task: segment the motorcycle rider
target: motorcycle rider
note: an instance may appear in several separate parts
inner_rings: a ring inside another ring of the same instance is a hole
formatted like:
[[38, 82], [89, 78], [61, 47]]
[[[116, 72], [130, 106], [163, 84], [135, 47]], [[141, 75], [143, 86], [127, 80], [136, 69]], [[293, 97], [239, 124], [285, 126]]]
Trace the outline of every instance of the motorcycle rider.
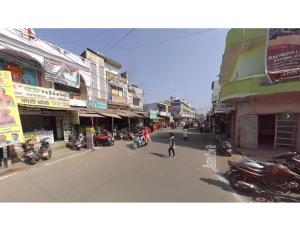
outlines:
[[151, 143], [152, 142], [150, 136], [150, 134], [147, 128], [145, 127], [144, 126], [143, 133], [143, 137], [146, 141], [147, 143]]

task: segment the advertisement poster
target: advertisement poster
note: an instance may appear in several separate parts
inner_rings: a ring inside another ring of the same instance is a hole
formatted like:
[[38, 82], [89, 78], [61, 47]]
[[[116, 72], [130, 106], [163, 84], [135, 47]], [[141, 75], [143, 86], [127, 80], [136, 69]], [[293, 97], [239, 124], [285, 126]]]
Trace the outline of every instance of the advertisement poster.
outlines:
[[38, 143], [41, 139], [46, 138], [48, 138], [50, 142], [50, 143], [54, 143], [54, 137], [53, 130], [48, 130], [50, 131], [42, 130], [44, 131], [40, 131], [30, 132], [24, 133], [24, 139], [25, 141], [32, 138], [33, 142]]
[[14, 144], [17, 144], [24, 141], [23, 133], [22, 130], [22, 126], [20, 120], [18, 108], [12, 82], [11, 72], [7, 71], [0, 71], [0, 147], [3, 147]]
[[44, 58], [45, 79], [47, 80], [65, 85], [76, 88], [80, 88], [80, 81], [79, 70], [63, 63], [46, 58]]
[[268, 29], [267, 37], [266, 56], [266, 72], [272, 84], [281, 80], [286, 80], [298, 77], [300, 77], [300, 29], [278, 28]]
[[14, 62], [12, 62], [0, 61], [0, 69], [6, 70], [11, 72], [12, 77], [13, 81], [31, 85], [36, 86], [38, 85], [38, 80], [37, 71], [34, 69], [27, 67], [25, 67]]
[[49, 108], [70, 108], [69, 94], [65, 92], [52, 89], [33, 86], [17, 83], [13, 83], [14, 88], [16, 97], [17, 103], [22, 105], [39, 106]]

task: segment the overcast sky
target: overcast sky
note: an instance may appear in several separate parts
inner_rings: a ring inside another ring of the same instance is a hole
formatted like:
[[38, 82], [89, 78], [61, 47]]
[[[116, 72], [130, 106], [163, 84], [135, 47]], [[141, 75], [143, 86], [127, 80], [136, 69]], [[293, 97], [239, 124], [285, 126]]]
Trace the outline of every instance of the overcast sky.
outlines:
[[197, 112], [204, 112], [211, 104], [211, 81], [216, 79], [219, 72], [225, 45], [225, 40], [228, 29], [35, 29], [35, 32], [42, 38], [63, 48], [80, 55], [87, 47], [100, 52], [114, 59], [123, 65], [123, 71], [128, 71], [130, 83], [135, 84], [143, 88], [145, 92], [145, 103], [150, 103], [167, 99], [172, 95], [185, 99], [189, 102], [196, 108]]

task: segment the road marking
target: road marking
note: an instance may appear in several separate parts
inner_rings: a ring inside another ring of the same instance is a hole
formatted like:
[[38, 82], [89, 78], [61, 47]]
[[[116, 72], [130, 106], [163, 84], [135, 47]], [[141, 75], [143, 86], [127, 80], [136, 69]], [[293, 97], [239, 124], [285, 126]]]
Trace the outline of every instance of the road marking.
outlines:
[[17, 172], [15, 173], [13, 173], [0, 177], [0, 181], [4, 180], [5, 179], [13, 176], [19, 174]]

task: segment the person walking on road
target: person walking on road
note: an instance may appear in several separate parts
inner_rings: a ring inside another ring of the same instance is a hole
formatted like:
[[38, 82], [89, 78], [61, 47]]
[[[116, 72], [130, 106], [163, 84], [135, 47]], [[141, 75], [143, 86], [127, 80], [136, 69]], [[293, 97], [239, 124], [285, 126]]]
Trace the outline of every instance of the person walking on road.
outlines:
[[170, 134], [169, 142], [170, 146], [168, 150], [169, 156], [170, 158], [171, 156], [171, 150], [173, 155], [172, 156], [173, 157], [175, 157], [175, 141], [174, 134], [172, 133], [170, 133]]

